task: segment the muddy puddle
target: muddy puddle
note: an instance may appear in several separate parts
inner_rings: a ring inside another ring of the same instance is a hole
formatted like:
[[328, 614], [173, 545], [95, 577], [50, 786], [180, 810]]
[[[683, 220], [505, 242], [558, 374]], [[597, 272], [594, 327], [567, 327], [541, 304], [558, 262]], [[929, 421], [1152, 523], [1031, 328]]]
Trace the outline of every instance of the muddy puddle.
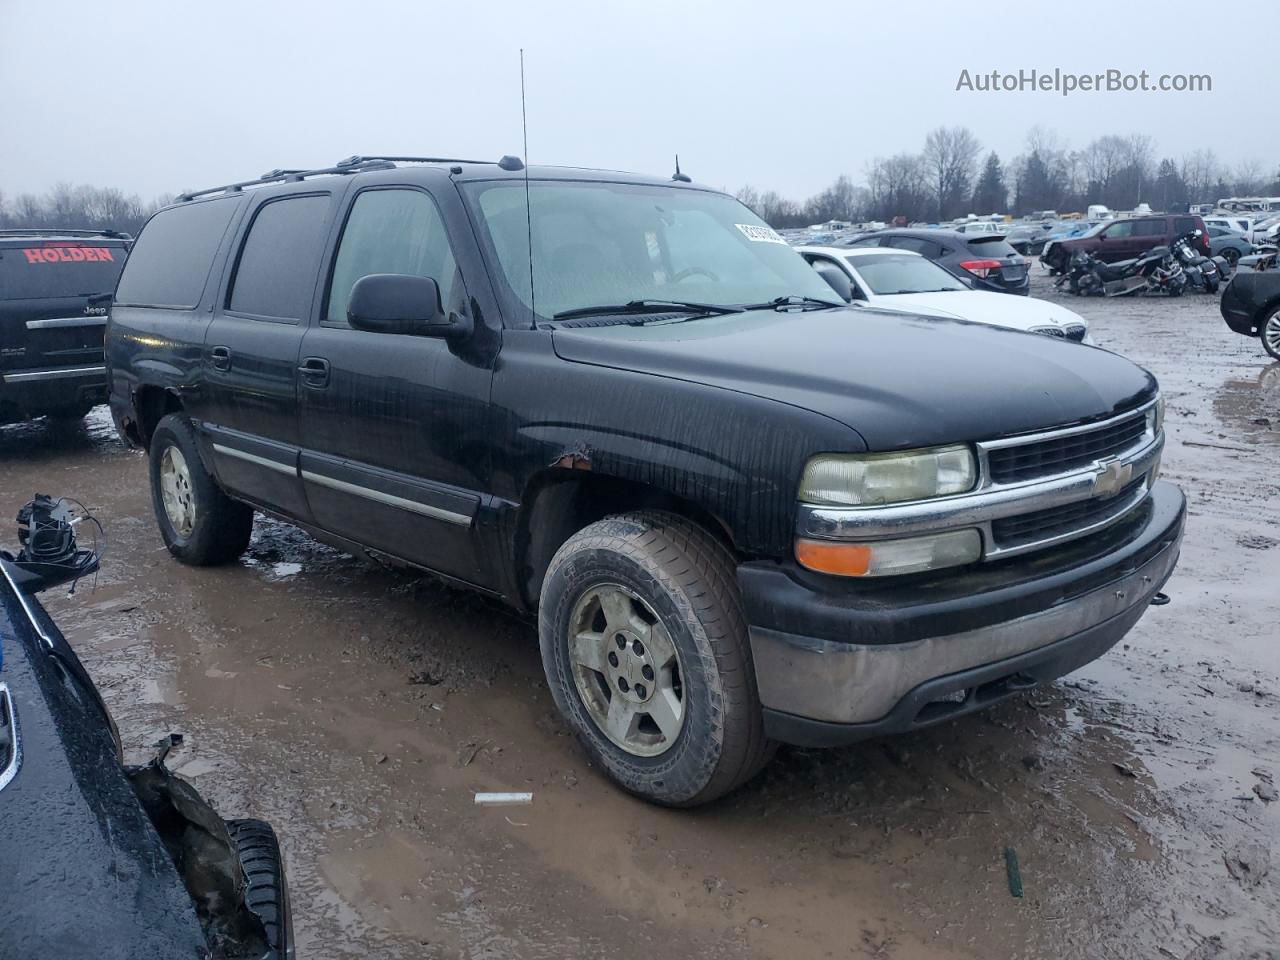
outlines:
[[[97, 582], [45, 600], [103, 690], [134, 760], [165, 732], [186, 734], [172, 762], [229, 816], [260, 816], [275, 823], [287, 858], [301, 957], [922, 958], [1271, 957], [1280, 942], [1280, 803], [1265, 803], [1257, 789], [1280, 774], [1280, 374], [1254, 342], [1229, 333], [1207, 296], [1173, 301], [1074, 301], [1101, 343], [1137, 359], [1160, 377], [1170, 404], [1165, 471], [1188, 491], [1191, 512], [1181, 565], [1167, 589], [1174, 602], [1151, 610], [1120, 648], [1077, 674], [984, 714], [926, 732], [828, 752], [785, 749], [760, 780], [719, 804], [692, 813], [655, 809], [618, 792], [588, 765], [557, 719], [542, 680], [534, 627], [497, 605], [412, 575], [355, 561], [278, 522], [260, 520], [245, 561], [228, 569], [189, 570], [168, 559], [154, 529], [143, 458], [120, 447], [102, 408], [79, 429], [54, 433], [41, 424], [0, 428], [0, 518], [10, 518], [35, 491], [78, 496], [105, 522], [110, 553]], [[528, 806], [476, 807], [475, 791], [532, 791]], [[1011, 897], [1004, 851], [1015, 851], [1025, 896]]]

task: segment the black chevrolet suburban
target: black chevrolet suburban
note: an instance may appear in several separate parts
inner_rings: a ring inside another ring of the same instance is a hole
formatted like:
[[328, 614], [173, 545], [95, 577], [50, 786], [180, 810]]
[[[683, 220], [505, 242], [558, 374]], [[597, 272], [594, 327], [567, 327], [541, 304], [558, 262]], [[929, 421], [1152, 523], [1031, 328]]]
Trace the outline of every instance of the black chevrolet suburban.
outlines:
[[0, 231], [0, 424], [30, 419], [40, 416], [69, 420], [80, 419], [95, 405], [106, 401], [106, 384], [103, 363], [103, 337], [109, 296], [115, 287], [127, 255], [129, 236], [114, 231], [21, 229]]
[[418, 158], [355, 157], [322, 171], [286, 171], [181, 197], [143, 228], [115, 295], [106, 339], [112, 411], [125, 439], [149, 450], [151, 486], [161, 535], [173, 556], [192, 565], [233, 561], [247, 546], [255, 509], [285, 519], [350, 552], [398, 559], [537, 614], [544, 668], [557, 706], [597, 763], [625, 788], [660, 804], [693, 806], [727, 792], [763, 768], [777, 742], [831, 746], [956, 717], [1071, 671], [1107, 651], [1138, 621], [1177, 561], [1185, 508], [1180, 490], [1158, 479], [1163, 407], [1154, 377], [1117, 354], [991, 326], [848, 309], [780, 236], [732, 197], [688, 183], [609, 172]]

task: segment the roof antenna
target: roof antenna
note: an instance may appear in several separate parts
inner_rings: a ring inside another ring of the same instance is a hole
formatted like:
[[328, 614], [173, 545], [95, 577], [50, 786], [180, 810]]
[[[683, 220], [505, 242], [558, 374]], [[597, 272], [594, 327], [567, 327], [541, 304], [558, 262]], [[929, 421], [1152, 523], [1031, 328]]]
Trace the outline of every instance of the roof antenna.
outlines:
[[524, 161], [524, 174], [526, 202], [527, 235], [529, 264], [531, 327], [535, 325], [537, 317], [534, 284], [534, 274], [529, 176], [529, 165], [527, 131], [527, 119], [525, 89], [524, 54], [523, 48], [520, 48], [520, 72], [521, 94], [522, 126]]
[[674, 181], [686, 183], [692, 183], [691, 178], [687, 175], [681, 172], [679, 162], [678, 152], [675, 156], [675, 171], [671, 179]]

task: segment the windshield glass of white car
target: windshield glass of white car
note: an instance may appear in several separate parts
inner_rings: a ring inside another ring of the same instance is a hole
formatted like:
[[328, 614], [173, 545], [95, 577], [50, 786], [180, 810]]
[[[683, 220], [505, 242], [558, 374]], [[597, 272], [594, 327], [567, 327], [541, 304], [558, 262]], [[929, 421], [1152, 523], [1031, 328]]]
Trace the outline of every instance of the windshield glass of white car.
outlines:
[[958, 291], [970, 289], [945, 270], [923, 257], [898, 254], [865, 255], [845, 258], [875, 295], [887, 295]]

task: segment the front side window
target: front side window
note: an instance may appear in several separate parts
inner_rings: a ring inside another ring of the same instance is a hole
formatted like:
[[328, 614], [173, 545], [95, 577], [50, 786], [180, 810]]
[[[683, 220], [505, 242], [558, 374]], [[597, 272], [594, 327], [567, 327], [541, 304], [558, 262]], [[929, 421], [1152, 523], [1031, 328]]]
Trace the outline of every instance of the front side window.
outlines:
[[396, 188], [367, 190], [357, 196], [344, 227], [332, 273], [324, 324], [347, 327], [347, 310], [352, 288], [359, 279], [372, 274], [398, 274], [432, 278], [439, 284], [442, 305], [447, 309], [455, 308], [462, 289], [454, 256], [441, 216], [433, 200], [422, 191]]
[[892, 295], [918, 293], [960, 291], [969, 289], [945, 270], [922, 256], [896, 255], [887, 253], [847, 257], [849, 263], [872, 292], [878, 295]]
[[832, 300], [832, 290], [780, 236], [736, 199], [720, 194], [684, 188], [588, 181], [531, 182], [527, 207], [524, 182], [470, 183], [463, 189], [476, 210], [510, 292], [539, 318], [549, 319], [564, 311], [627, 303], [636, 300], [678, 300], [723, 305], [755, 304], [790, 295]]
[[227, 305], [230, 311], [258, 317], [298, 321], [307, 314], [315, 284], [319, 254], [325, 239], [325, 222], [330, 200], [329, 195], [309, 195], [271, 201], [263, 205], [255, 216], [241, 250]]
[[1133, 221], [1125, 221], [1114, 224], [1106, 230], [1104, 236], [1108, 239], [1116, 239], [1127, 238], [1133, 234]]

